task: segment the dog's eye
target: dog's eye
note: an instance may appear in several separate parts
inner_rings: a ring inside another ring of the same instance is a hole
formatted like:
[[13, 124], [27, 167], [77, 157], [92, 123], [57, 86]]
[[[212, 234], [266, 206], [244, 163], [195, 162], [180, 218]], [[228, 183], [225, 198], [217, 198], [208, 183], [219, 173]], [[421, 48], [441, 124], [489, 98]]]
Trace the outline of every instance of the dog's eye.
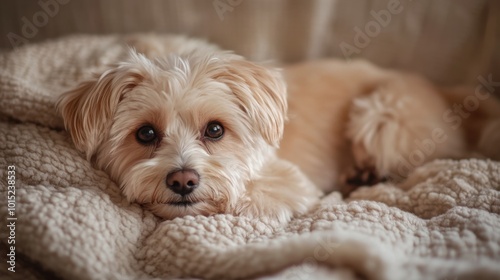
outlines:
[[216, 121], [212, 122], [209, 122], [206, 127], [204, 135], [207, 138], [211, 140], [217, 140], [221, 139], [224, 133], [224, 129], [222, 125], [218, 122], [214, 122]]
[[153, 144], [157, 138], [156, 132], [155, 131], [153, 127], [149, 126], [143, 126], [137, 130], [136, 135], [137, 141], [142, 144], [149, 145], [149, 144]]

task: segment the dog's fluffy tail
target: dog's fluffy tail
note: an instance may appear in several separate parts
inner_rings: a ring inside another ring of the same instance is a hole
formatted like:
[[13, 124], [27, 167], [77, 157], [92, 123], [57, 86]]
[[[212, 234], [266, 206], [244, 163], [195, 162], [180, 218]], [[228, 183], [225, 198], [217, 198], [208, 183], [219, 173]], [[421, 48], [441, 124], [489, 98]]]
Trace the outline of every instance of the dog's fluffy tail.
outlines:
[[407, 176], [412, 169], [436, 158], [459, 158], [465, 156], [464, 151], [466, 150], [462, 127], [453, 125], [446, 119], [445, 115], [449, 109], [448, 103], [442, 98], [437, 89], [428, 83], [416, 77], [406, 76], [401, 79], [395, 79], [374, 89], [370, 92], [354, 99], [350, 111], [347, 136], [351, 140], [354, 158], [358, 169], [364, 170], [368, 169], [374, 170], [377, 176], [395, 179], [401, 179]]

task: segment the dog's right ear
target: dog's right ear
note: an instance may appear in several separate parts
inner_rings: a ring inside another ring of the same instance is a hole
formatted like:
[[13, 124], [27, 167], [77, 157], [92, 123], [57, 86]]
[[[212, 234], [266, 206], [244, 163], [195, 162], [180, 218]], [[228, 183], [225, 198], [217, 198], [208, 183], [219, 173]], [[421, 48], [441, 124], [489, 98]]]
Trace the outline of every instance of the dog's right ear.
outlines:
[[100, 75], [96, 75], [91, 79], [83, 82], [77, 87], [69, 91], [62, 94], [56, 104], [58, 112], [62, 115], [66, 130], [68, 130], [77, 149], [85, 153], [89, 161], [96, 152], [99, 146], [105, 138], [110, 128], [111, 122], [117, 107], [124, 94], [130, 91], [146, 79], [153, 79], [155, 65], [144, 56], [131, 51], [130, 53], [131, 59], [127, 62], [119, 64]]

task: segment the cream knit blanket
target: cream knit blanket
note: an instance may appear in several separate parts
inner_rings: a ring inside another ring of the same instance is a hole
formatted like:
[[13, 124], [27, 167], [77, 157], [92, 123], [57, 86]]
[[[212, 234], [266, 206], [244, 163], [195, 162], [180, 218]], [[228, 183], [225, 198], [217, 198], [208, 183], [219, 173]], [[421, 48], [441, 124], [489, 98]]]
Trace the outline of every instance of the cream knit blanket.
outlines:
[[[286, 226], [277, 227], [263, 221], [225, 215], [186, 217], [163, 222], [136, 204], [127, 203], [117, 187], [103, 172], [95, 170], [74, 148], [54, 109], [54, 101], [57, 95], [106, 64], [119, 60], [125, 53], [125, 48], [118, 37], [73, 36], [0, 54], [0, 166], [1, 276], [20, 279], [58, 278], [71, 279], [141, 279], [187, 277], [224, 279], [229, 278], [300, 279], [473, 279], [500, 279], [500, 163], [486, 160], [436, 161], [416, 170], [405, 183], [405, 191], [388, 184], [358, 189], [349, 201], [342, 201], [336, 193], [327, 196], [311, 213], [293, 220]], [[10, 164], [15, 166], [16, 203], [13, 216], [9, 216], [7, 194], [7, 168]], [[10, 251], [8, 217], [15, 217], [15, 272], [10, 272], [5, 257]]]

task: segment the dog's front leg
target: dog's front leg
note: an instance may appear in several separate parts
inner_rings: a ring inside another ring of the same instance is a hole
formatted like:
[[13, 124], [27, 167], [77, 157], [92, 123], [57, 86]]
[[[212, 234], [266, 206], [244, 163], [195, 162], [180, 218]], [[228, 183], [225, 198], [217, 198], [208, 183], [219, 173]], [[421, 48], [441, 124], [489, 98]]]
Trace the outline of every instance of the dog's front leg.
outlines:
[[259, 177], [251, 181], [247, 186], [246, 192], [244, 193], [235, 209], [234, 214], [246, 216], [254, 218], [262, 218], [273, 222], [284, 223], [288, 222], [291, 218], [305, 213], [318, 202], [322, 192], [294, 165], [287, 161], [275, 159], [263, 167], [262, 171]]

